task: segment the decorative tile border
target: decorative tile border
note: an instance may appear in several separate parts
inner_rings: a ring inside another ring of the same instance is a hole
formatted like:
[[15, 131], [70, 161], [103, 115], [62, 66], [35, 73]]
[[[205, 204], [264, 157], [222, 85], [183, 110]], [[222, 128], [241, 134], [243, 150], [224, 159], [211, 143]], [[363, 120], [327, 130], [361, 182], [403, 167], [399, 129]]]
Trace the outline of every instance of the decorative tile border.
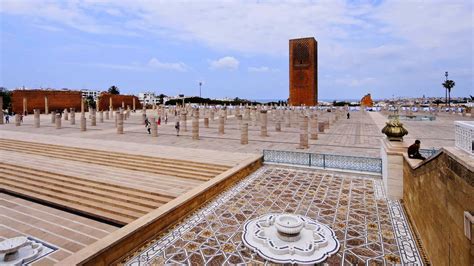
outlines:
[[396, 239], [400, 254], [401, 259], [403, 265], [424, 265], [423, 260], [418, 249], [415, 239], [408, 223], [407, 218], [401, 205], [399, 201], [393, 200], [387, 200], [389, 207], [389, 211], [391, 218]]

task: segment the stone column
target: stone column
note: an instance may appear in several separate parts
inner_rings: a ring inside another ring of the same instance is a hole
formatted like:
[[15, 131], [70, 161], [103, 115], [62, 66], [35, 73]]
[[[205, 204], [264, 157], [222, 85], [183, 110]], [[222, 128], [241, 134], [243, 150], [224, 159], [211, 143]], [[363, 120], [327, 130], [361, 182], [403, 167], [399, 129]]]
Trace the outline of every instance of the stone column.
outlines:
[[181, 123], [180, 127], [181, 126], [183, 130], [183, 132], [187, 132], [187, 113], [183, 111], [182, 113], [181, 111]]
[[248, 123], [242, 123], [241, 128], [241, 144], [244, 144], [242, 145], [248, 144]]
[[242, 122], [243, 116], [241, 114], [237, 114], [236, 117], [240, 128], [241, 124], [242, 126]]
[[154, 137], [158, 137], [158, 126], [156, 122], [156, 119], [153, 117], [150, 118], [151, 128], [151, 136]]
[[45, 113], [46, 115], [49, 114], [49, 107], [48, 100], [48, 96], [45, 96]]
[[34, 111], [34, 126], [35, 128], [39, 128], [40, 126], [40, 111], [41, 110], [37, 109], [32, 110]]
[[260, 119], [261, 129], [260, 136], [266, 137], [268, 136], [267, 129], [267, 111], [265, 110], [261, 110], [260, 113]]
[[133, 97], [132, 100], [133, 101], [132, 104], [133, 110], [135, 113], [136, 108], [135, 97]]
[[124, 126], [124, 120], [123, 115], [124, 117], [123, 113], [118, 112], [116, 113], [117, 121], [117, 134], [123, 134], [124, 132], [123, 128]]
[[220, 134], [224, 134], [224, 122], [225, 120], [223, 115], [220, 115], [219, 118], [218, 133]]
[[56, 119], [56, 113], [57, 112], [53, 111], [51, 113], [51, 123], [54, 124]]
[[109, 112], [107, 111], [105, 111], [105, 119], [108, 120], [110, 119], [109, 114]]
[[80, 130], [82, 131], [86, 131], [86, 119], [85, 115], [81, 115], [80, 122]]
[[281, 132], [281, 119], [278, 117], [277, 116], [275, 123], [275, 131], [277, 132]]
[[69, 115], [68, 110], [69, 109], [65, 108], [64, 113], [64, 120], [67, 120], [65, 121], [69, 120]]
[[324, 133], [325, 129], [325, 122], [318, 122], [318, 128], [319, 132]]
[[211, 121], [214, 121], [215, 119], [214, 117], [215, 115], [213, 108], [210, 112]]
[[70, 123], [71, 125], [75, 125], [75, 109], [73, 108], [71, 108], [71, 116]]
[[56, 115], [55, 121], [56, 127], [56, 129], [61, 129], [61, 117], [59, 113], [54, 115]]
[[300, 119], [300, 139], [299, 148], [301, 149], [305, 149], [309, 148], [308, 141], [308, 117], [306, 116], [302, 116]]
[[317, 140], [318, 138], [318, 122], [317, 117], [316, 115], [312, 115], [310, 121], [310, 139], [313, 140]]
[[26, 116], [28, 111], [27, 106], [27, 98], [25, 97], [23, 97], [23, 112], [22, 114]]
[[199, 140], [199, 111], [196, 111], [192, 119], [192, 139], [195, 140]]
[[15, 116], [15, 126], [21, 126], [21, 121], [20, 114], [16, 113]]
[[92, 114], [91, 119], [91, 126], [96, 126], [96, 111], [95, 109], [91, 109]]
[[209, 119], [210, 118], [206, 117], [204, 119], [204, 126], [205, 128], [209, 128]]
[[81, 100], [81, 115], [85, 113], [84, 99], [82, 97]]
[[290, 110], [286, 110], [285, 123], [285, 127], [291, 127], [291, 112]]
[[113, 111], [113, 108], [112, 95], [110, 95], [109, 100], [109, 110], [112, 111]]
[[103, 111], [99, 111], [99, 121], [100, 123], [104, 123], [104, 120]]
[[0, 124], [4, 124], [4, 116], [3, 109], [4, 111], [3, 106], [3, 96], [0, 96]]
[[125, 104], [123, 100], [122, 103], [122, 109], [125, 109]]

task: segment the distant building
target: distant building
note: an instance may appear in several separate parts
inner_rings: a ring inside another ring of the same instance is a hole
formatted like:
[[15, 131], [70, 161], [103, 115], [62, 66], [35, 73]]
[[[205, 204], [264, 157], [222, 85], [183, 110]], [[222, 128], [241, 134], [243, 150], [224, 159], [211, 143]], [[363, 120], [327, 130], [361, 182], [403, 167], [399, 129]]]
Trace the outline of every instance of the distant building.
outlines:
[[140, 102], [144, 105], [149, 105], [158, 104], [160, 103], [160, 99], [156, 96], [154, 92], [142, 92], [144, 93], [139, 93], [138, 98]]
[[101, 92], [99, 91], [84, 89], [82, 91], [81, 89], [82, 97], [84, 98], [88, 98], [89, 96], [93, 97], [94, 101], [96, 101], [99, 96]]

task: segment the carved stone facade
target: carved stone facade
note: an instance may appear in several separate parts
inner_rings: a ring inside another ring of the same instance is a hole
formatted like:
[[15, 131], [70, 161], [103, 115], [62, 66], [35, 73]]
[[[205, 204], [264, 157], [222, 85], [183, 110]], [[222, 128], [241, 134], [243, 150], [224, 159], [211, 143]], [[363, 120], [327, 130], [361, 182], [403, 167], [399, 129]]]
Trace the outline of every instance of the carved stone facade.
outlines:
[[312, 37], [309, 38], [293, 39], [289, 41], [289, 104], [298, 106], [302, 105], [311, 106], [317, 105], [318, 101], [318, 87], [317, 83], [318, 79], [317, 68], [318, 70], [317, 57], [317, 41]]

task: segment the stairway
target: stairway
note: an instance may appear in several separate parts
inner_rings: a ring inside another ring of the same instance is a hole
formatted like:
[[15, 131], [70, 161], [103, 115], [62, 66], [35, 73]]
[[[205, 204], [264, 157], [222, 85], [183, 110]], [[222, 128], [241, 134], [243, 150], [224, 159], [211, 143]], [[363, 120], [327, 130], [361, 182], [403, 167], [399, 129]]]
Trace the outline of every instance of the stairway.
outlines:
[[208, 181], [231, 167], [222, 165], [161, 158], [156, 157], [98, 150], [63, 146], [7, 139], [0, 139], [0, 150], [11, 151], [62, 159], [69, 159], [75, 161], [131, 170], [191, 179], [202, 181]]
[[109, 221], [117, 224], [124, 225], [134, 220], [168, 202], [174, 198], [172, 197], [155, 193], [109, 183], [82, 178], [24, 167], [6, 163], [0, 163], [0, 188], [5, 191], [52, 205], [58, 206], [94, 217]]

